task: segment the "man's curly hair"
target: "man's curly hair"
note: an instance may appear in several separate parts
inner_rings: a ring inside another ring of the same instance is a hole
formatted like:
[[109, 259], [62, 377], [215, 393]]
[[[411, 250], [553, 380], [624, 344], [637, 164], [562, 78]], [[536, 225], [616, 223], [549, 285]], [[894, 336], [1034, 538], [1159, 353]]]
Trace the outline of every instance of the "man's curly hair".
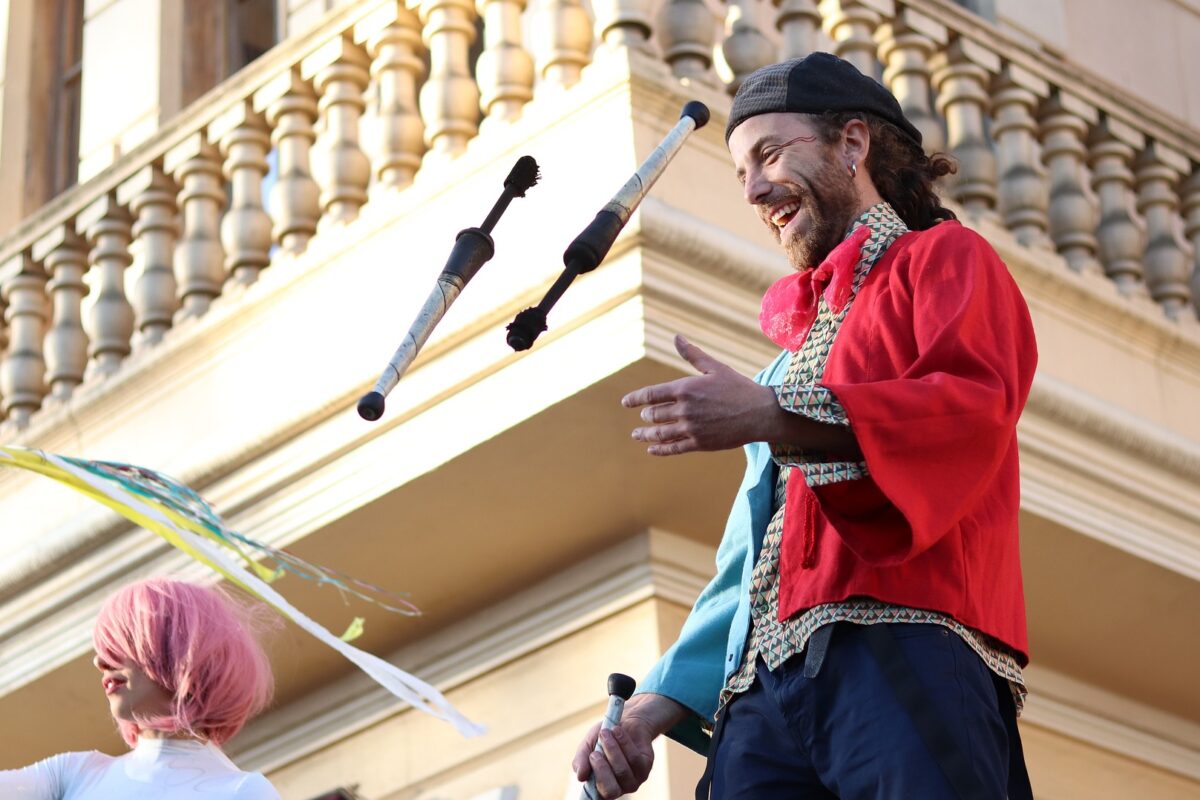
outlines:
[[870, 113], [853, 111], [805, 115], [817, 130], [818, 135], [826, 145], [839, 143], [846, 123], [856, 118], [867, 124], [870, 135], [870, 147], [865, 166], [879, 193], [892, 207], [911, 230], [924, 230], [944, 220], [956, 219], [955, 213], [943, 206], [933, 184], [939, 177], [957, 172], [957, 163], [949, 156], [941, 152], [928, 156], [919, 145], [895, 126]]

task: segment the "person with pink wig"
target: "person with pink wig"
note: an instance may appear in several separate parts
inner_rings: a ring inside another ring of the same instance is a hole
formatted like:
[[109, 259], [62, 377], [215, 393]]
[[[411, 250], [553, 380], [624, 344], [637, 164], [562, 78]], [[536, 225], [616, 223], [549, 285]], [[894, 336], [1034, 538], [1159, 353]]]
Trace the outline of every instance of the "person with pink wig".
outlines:
[[93, 631], [94, 662], [114, 720], [131, 751], [117, 758], [93, 751], [59, 754], [20, 770], [0, 771], [0, 797], [18, 800], [123, 800], [278, 799], [278, 793], [262, 774], [241, 772], [224, 754], [220, 747], [269, 703], [275, 685], [268, 660], [253, 633], [252, 609], [240, 606], [221, 591], [167, 578], [155, 578], [127, 586], [105, 601]]

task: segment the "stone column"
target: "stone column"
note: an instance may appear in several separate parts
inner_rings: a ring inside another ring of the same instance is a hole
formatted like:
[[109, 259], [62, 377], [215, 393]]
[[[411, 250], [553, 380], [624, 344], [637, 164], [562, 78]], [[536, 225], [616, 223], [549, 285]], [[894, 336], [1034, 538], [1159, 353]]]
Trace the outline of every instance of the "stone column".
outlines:
[[1096, 257], [1097, 243], [1095, 232], [1098, 224], [1098, 200], [1089, 187], [1086, 165], [1087, 150], [1085, 144], [1089, 126], [1098, 123], [1099, 116], [1095, 107], [1062, 90], [1055, 90], [1049, 100], [1042, 104], [1039, 115], [1041, 128], [1042, 154], [1049, 171], [1050, 183], [1048, 218], [1050, 236], [1069, 268], [1078, 273], [1103, 274]]
[[221, 292], [225, 281], [224, 253], [220, 240], [220, 218], [226, 199], [219, 154], [203, 133], [197, 132], [170, 150], [164, 157], [164, 171], [172, 176], [180, 189], [178, 201], [182, 219], [182, 233], [175, 252], [176, 273], [182, 302], [178, 317], [185, 319], [202, 316]]
[[669, 0], [661, 5], [658, 20], [658, 39], [663, 51], [664, 60], [669, 64], [675, 77], [708, 82], [712, 80], [712, 57], [716, 36], [716, 19], [708, 5], [702, 0]]
[[959, 172], [945, 180], [951, 194], [971, 215], [993, 217], [997, 196], [995, 155], [984, 124], [989, 98], [986, 88], [990, 75], [999, 70], [999, 57], [969, 40], [957, 39], [947, 48], [932, 58], [933, 81], [938, 93], [937, 108], [946, 117], [947, 145], [959, 164]]
[[285, 255], [297, 255], [303, 252], [315, 232], [320, 213], [319, 190], [313, 178], [310, 163], [310, 150], [316, 136], [313, 126], [317, 116], [316, 97], [309, 85], [293, 68], [265, 84], [254, 96], [254, 110], [266, 113], [267, 122], [272, 128], [271, 138], [277, 150], [278, 177], [270, 193], [270, 213], [274, 221], [273, 235]]
[[337, 37], [304, 59], [301, 66], [301, 77], [312, 82], [319, 98], [318, 107], [321, 117], [320, 131], [312, 151], [313, 176], [321, 190], [318, 198], [323, 212], [318, 226], [342, 226], [354, 220], [367, 198], [367, 189], [370, 179], [370, 164], [360, 145], [359, 122], [365, 107], [364, 93], [369, 80], [369, 59], [359, 47], [345, 37]]
[[890, 18], [895, 14], [894, 4], [889, 0], [820, 0], [819, 8], [823, 19], [823, 28], [833, 41], [835, 54], [853, 64], [865, 75], [878, 79], [881, 74], [876, 56], [877, 47], [875, 41], [876, 30], [885, 17]]
[[782, 37], [780, 59], [785, 60], [805, 56], [817, 49], [817, 33], [821, 28], [821, 17], [816, 0], [771, 0], [777, 9], [776, 26]]
[[208, 138], [218, 143], [220, 153], [223, 159], [222, 172], [230, 188], [230, 204], [220, 224], [220, 239], [225, 255], [225, 271], [236, 284], [247, 285], [256, 281], [261, 270], [269, 265], [272, 242], [272, 223], [263, 205], [262, 183], [269, 170], [267, 156], [270, 146], [270, 137], [266, 123], [261, 114], [254, 111], [250, 102], [239, 102], [209, 124]]
[[137, 275], [131, 303], [135, 313], [135, 326], [138, 333], [137, 345], [154, 345], [160, 341], [171, 326], [179, 305], [174, 267], [174, 258], [179, 229], [176, 200], [177, 188], [158, 166], [152, 164], [141, 169], [117, 188], [117, 203], [130, 209], [136, 220], [132, 230], [134, 240], [130, 249]]
[[722, 43], [722, 51], [725, 60], [733, 74], [733, 79], [727, 88], [731, 95], [735, 93], [745, 78], [754, 71], [777, 60], [776, 48], [761, 30], [755, 12], [755, 0], [727, 0], [728, 9], [725, 24], [725, 37]]
[[595, 25], [598, 37], [604, 47], [611, 51], [626, 49], [649, 51], [648, 41], [652, 32], [651, 21], [645, 0], [593, 0], [593, 8], [596, 18]]
[[32, 414], [39, 409], [46, 393], [43, 342], [47, 319], [46, 274], [28, 253], [19, 253], [0, 266], [0, 289], [6, 305], [4, 316], [9, 332], [7, 349], [0, 370], [0, 394], [3, 398], [3, 409], [7, 419], [6, 425], [21, 429], [27, 428]]
[[539, 0], [532, 22], [531, 45], [536, 68], [545, 86], [560, 89], [568, 88], [578, 82], [583, 67], [589, 63], [593, 39], [591, 22], [581, 0]]
[[1193, 164], [1191, 176], [1181, 186], [1182, 208], [1186, 222], [1185, 232], [1190, 240], [1192, 249], [1192, 274], [1190, 283], [1193, 305], [1200, 313], [1200, 169]]
[[468, 54], [475, 37], [476, 12], [472, 0], [423, 0], [420, 7], [420, 16], [423, 23], [423, 37], [430, 52], [430, 75], [420, 92], [420, 108], [426, 123], [426, 139], [432, 152], [443, 158], [460, 155], [477, 132], [480, 113], [480, 91], [470, 72]]
[[993, 116], [992, 135], [996, 143], [997, 166], [999, 174], [998, 203], [1000, 214], [1006, 226], [1023, 245], [1049, 248], [1047, 211], [1049, 200], [1049, 185], [1046, 171], [1042, 164], [1034, 112], [1041, 98], [1048, 96], [1049, 88], [1046, 82], [1016, 65], [1006, 64], [994, 79], [992, 100]]
[[481, 102], [485, 117], [485, 125], [509, 123], [520, 117], [523, 106], [533, 98], [534, 66], [532, 55], [522, 44], [522, 19], [527, 0], [477, 0], [479, 13], [484, 18], [484, 48], [476, 64], [476, 76], [481, 92]]
[[417, 15], [399, 1], [395, 9], [395, 19], [384, 29], [371, 35], [367, 40], [368, 50], [372, 57], [371, 70], [378, 92], [378, 109], [368, 154], [373, 166], [376, 188], [384, 192], [402, 189], [411, 184], [425, 151], [424, 126], [418, 108], [418, 87], [426, 72], [423, 56], [425, 51]]
[[876, 30], [875, 39], [878, 44], [878, 58], [884, 64], [883, 81], [896, 97], [907, 118], [921, 132], [924, 151], [930, 154], [941, 151], [946, 145], [942, 119], [933, 111], [930, 72], [930, 58], [935, 49], [945, 45], [948, 39], [947, 28], [934, 20], [909, 9], [902, 9], [891, 22], [884, 23]]
[[48, 285], [52, 300], [51, 326], [45, 338], [45, 356], [50, 395], [46, 400], [47, 406], [60, 404], [68, 400], [74, 390], [83, 380], [87, 364], [88, 338], [84, 330], [81, 308], [83, 298], [89, 291], [83, 279], [88, 259], [87, 243], [76, 231], [73, 224], [63, 224], [56, 227], [34, 244], [33, 259], [42, 263], [50, 281]]
[[1171, 319], [1195, 319], [1196, 312], [1192, 302], [1190, 283], [1192, 269], [1190, 246], [1183, 236], [1183, 224], [1179, 214], [1179, 198], [1174, 189], [1190, 170], [1190, 165], [1184, 154], [1153, 140], [1142, 151], [1134, 163], [1138, 195], [1138, 209], [1146, 220], [1147, 241], [1144, 259], [1146, 283], [1153, 298]]
[[106, 377], [116, 372], [131, 349], [131, 339], [134, 327], [134, 313], [125, 291], [125, 271], [132, 260], [129, 250], [132, 220], [126, 209], [117, 202], [112, 193], [99, 198], [81, 212], [76, 221], [77, 230], [85, 234], [90, 245], [89, 262], [95, 272], [96, 299], [85, 319], [90, 345], [89, 376]]
[[1149, 297], [1143, 278], [1142, 253], [1145, 242], [1145, 227], [1136, 210], [1133, 192], [1133, 176], [1130, 167], [1135, 150], [1144, 144], [1144, 137], [1135, 129], [1109, 118], [1103, 118], [1093, 130], [1089, 141], [1093, 186], [1099, 200], [1100, 223], [1097, 233], [1098, 252], [1105, 272], [1124, 295]]

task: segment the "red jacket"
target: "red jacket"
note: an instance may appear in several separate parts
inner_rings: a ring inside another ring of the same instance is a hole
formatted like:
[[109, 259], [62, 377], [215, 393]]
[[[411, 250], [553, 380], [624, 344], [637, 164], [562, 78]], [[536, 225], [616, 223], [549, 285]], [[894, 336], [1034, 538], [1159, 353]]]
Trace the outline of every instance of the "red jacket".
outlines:
[[1018, 541], [1019, 481], [1016, 423], [1028, 395], [1036, 364], [1035, 336], [1024, 300], [1002, 261], [984, 238], [954, 222], [943, 222], [928, 230], [902, 235], [871, 270], [835, 340], [822, 382], [843, 405], [867, 463], [870, 478], [809, 488], [802, 479], [789, 480], [781, 558], [780, 617], [785, 618], [813, 606], [863, 594], [893, 604], [939, 611], [1010, 646], [1026, 664], [1028, 648]]

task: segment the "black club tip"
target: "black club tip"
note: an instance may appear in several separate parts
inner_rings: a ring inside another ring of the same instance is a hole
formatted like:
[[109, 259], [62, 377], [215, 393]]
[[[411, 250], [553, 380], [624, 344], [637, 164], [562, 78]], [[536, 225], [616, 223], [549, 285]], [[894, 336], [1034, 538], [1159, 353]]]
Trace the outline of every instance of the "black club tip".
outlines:
[[507, 327], [507, 334], [506, 341], [513, 350], [518, 352], [530, 349], [539, 335], [547, 329], [546, 314], [537, 307], [531, 307], [519, 313]]
[[696, 129], [702, 128], [710, 120], [710, 112], [707, 106], [703, 103], [699, 101], [690, 101], [684, 107], [681, 114], [681, 118], [685, 116], [690, 117], [694, 120]]
[[377, 421], [383, 414], [385, 406], [385, 399], [383, 395], [377, 391], [373, 391], [360, 398], [357, 407], [358, 414], [365, 420], [370, 421]]
[[515, 196], [524, 197], [526, 191], [538, 182], [541, 176], [539, 167], [532, 156], [521, 156], [504, 182], [504, 187], [512, 192]]
[[611, 673], [608, 678], [608, 691], [609, 695], [616, 695], [627, 701], [631, 697], [636, 688], [636, 681], [630, 676], [619, 673]]

